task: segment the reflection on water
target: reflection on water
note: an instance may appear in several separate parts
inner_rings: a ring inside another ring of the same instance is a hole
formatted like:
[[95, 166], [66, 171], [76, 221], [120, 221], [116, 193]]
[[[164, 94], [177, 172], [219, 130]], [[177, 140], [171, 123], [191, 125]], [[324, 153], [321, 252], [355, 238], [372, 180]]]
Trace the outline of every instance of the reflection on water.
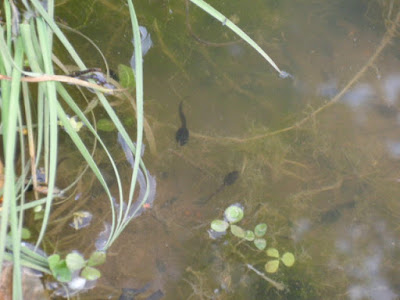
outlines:
[[[235, 43], [236, 37], [203, 12], [191, 6], [188, 12], [182, 2], [149, 1], [137, 3], [140, 23], [152, 37], [154, 44], [146, 56], [145, 73], [145, 110], [160, 150], [156, 157], [146, 152], [143, 157], [150, 171], [157, 179], [157, 195], [152, 209], [135, 218], [112, 248], [102, 271], [104, 275], [99, 286], [83, 298], [94, 299], [99, 295], [119, 298], [123, 288], [138, 290], [151, 283], [141, 296], [145, 299], [160, 291], [165, 299], [397, 299], [400, 291], [396, 278], [400, 277], [397, 259], [399, 255], [399, 206], [400, 134], [399, 129], [400, 64], [392, 44], [388, 44], [379, 57], [349, 88], [339, 100], [317, 110], [338, 94], [373, 55], [381, 43], [385, 32], [383, 14], [393, 20], [399, 8], [398, 1], [352, 1], [271, 1], [258, 2], [235, 1], [219, 4], [218, 8], [238, 22], [283, 68], [293, 73], [294, 80], [280, 79], [258, 54], [241, 42]], [[268, 224], [267, 245], [295, 253], [296, 265], [267, 276], [289, 288], [281, 292], [248, 268], [247, 263], [264, 273], [265, 253], [251, 249], [246, 253], [227, 235], [216, 241], [209, 238], [207, 232], [211, 221], [218, 217], [226, 206], [239, 202], [245, 207], [245, 220], [240, 225], [247, 228], [264, 221]], [[65, 20], [77, 21], [83, 32], [98, 39], [112, 68], [120, 63], [129, 64], [132, 49], [128, 13], [112, 1], [103, 0], [74, 5], [88, 13], [87, 19], [77, 19], [74, 14], [60, 8], [76, 2], [71, 0], [58, 9]], [[107, 208], [98, 194], [87, 210], [92, 209], [94, 223], [80, 232], [91, 240], [101, 232], [108, 238]], [[176, 145], [175, 134], [180, 125], [176, 117], [176, 109], [181, 101], [185, 101], [185, 114], [190, 132], [190, 142], [183, 147]], [[233, 170], [237, 170], [241, 180], [225, 189], [220, 179]], [[115, 145], [123, 161], [132, 159], [126, 151]], [[211, 196], [210, 201], [199, 206], [199, 200]], [[198, 43], [193, 34], [209, 43]], [[116, 109], [123, 115], [125, 103]], [[96, 67], [98, 62], [92, 58], [91, 62]], [[109, 143], [116, 144], [114, 135]]]

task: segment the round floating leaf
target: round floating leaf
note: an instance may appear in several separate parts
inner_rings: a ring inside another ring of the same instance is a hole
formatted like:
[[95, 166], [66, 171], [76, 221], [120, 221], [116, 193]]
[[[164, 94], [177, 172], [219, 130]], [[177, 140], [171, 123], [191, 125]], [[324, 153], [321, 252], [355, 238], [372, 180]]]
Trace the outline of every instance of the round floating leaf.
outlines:
[[283, 254], [281, 258], [282, 262], [286, 265], [284, 266], [290, 267], [294, 264], [295, 260], [295, 258], [293, 254], [289, 252], [287, 252]]
[[85, 266], [85, 261], [83, 257], [79, 253], [75, 253], [69, 253], [66, 257], [66, 263], [69, 270], [73, 271], [81, 269]]
[[274, 273], [278, 270], [279, 266], [279, 260], [272, 260], [270, 261], [265, 264], [265, 268], [266, 272], [270, 273]]
[[214, 231], [219, 232], [225, 232], [229, 226], [229, 223], [223, 220], [220, 220], [216, 219], [218, 220], [213, 220], [211, 224], [211, 227]]
[[22, 228], [21, 234], [21, 238], [24, 239], [29, 239], [31, 236], [31, 232], [26, 228]]
[[57, 254], [53, 254], [48, 257], [48, 262], [50, 270], [52, 270], [52, 271], [56, 268], [60, 261], [60, 256]]
[[255, 246], [260, 250], [264, 250], [266, 248], [266, 244], [267, 244], [265, 239], [261, 238], [256, 238], [254, 241]]
[[110, 132], [114, 131], [115, 129], [115, 125], [111, 120], [107, 119], [101, 119], [97, 121], [97, 129], [101, 131]]
[[255, 228], [254, 231], [254, 232], [257, 237], [261, 237], [264, 236], [267, 230], [267, 224], [263, 223], [258, 224]]
[[225, 210], [225, 211], [224, 215], [227, 221], [231, 223], [235, 223], [241, 221], [244, 215], [243, 209], [237, 204], [235, 204], [230, 206]]
[[249, 241], [254, 241], [255, 237], [254, 231], [253, 233], [251, 230], [247, 230], [245, 235], [245, 239]]
[[61, 260], [59, 255], [58, 254], [54, 254], [48, 257], [48, 259], [49, 267], [54, 277], [61, 282], [68, 282], [72, 279], [72, 275], [70, 270], [68, 268], [65, 260]]
[[100, 278], [101, 274], [100, 271], [95, 268], [93, 268], [88, 266], [84, 268], [81, 273], [81, 276], [86, 279], [91, 281]]
[[277, 258], [281, 257], [279, 255], [279, 251], [275, 248], [268, 248], [266, 252], [268, 256], [276, 258]]
[[240, 238], [245, 238], [246, 234], [246, 232], [240, 227], [236, 225], [231, 225], [231, 230], [232, 234]]
[[72, 274], [71, 272], [66, 265], [65, 261], [63, 261], [62, 264], [59, 265], [53, 273], [53, 275], [58, 281], [63, 282], [70, 282], [72, 279]]
[[96, 266], [100, 265], [104, 263], [106, 259], [106, 253], [102, 251], [96, 251], [94, 252], [93, 252], [88, 261], [87, 265], [90, 266]]

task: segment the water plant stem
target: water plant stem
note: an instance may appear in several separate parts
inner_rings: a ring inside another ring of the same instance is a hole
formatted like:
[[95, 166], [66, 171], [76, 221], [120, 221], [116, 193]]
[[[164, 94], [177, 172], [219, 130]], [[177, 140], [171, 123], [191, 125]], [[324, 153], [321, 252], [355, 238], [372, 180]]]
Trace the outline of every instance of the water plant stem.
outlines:
[[262, 278], [271, 284], [277, 289], [280, 291], [282, 291], [286, 289], [285, 285], [274, 280], [265, 275], [263, 272], [261, 272], [255, 268], [251, 265], [250, 264], [246, 264], [247, 268], [251, 270], [261, 277]]

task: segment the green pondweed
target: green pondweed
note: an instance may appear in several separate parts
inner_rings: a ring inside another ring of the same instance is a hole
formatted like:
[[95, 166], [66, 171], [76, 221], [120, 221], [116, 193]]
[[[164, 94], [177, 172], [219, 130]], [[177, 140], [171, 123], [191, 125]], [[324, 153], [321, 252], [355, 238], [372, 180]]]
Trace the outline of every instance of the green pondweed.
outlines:
[[[290, 267], [295, 263], [295, 256], [290, 252], [285, 252], [281, 257], [277, 248], [268, 248], [266, 251], [267, 244], [266, 235], [268, 227], [266, 223], [260, 223], [255, 226], [253, 230], [244, 229], [236, 224], [243, 219], [244, 215], [243, 207], [239, 203], [228, 206], [224, 213], [224, 220], [216, 219], [211, 222], [211, 228], [209, 231], [210, 238], [218, 238], [226, 234], [229, 228], [232, 235], [242, 240], [243, 241], [252, 242], [259, 251], [264, 251], [267, 256], [273, 258], [273, 259], [266, 262], [264, 267], [266, 272], [271, 273], [277, 272], [281, 261], [285, 266]], [[283, 289], [283, 285], [274, 281], [261, 272], [256, 269], [251, 265], [247, 264], [248, 268], [252, 270], [266, 280], [275, 286], [279, 290]], [[246, 253], [240, 256], [242, 257], [246, 257]]]
[[100, 271], [94, 267], [102, 264], [105, 262], [106, 256], [105, 252], [97, 251], [92, 253], [87, 262], [82, 255], [76, 252], [72, 252], [66, 255], [65, 259], [61, 259], [60, 255], [54, 254], [48, 257], [49, 267], [51, 271], [53, 276], [60, 282], [67, 283], [72, 282], [76, 277], [80, 277], [90, 281], [97, 280], [101, 275]]

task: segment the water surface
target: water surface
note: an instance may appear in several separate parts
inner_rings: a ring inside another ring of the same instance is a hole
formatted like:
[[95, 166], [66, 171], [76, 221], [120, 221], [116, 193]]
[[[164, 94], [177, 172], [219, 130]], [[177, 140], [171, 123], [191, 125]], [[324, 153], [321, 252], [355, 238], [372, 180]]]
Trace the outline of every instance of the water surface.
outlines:
[[[398, 278], [400, 195], [400, 117], [399, 113], [400, 65], [397, 52], [398, 40], [397, 34], [374, 62], [334, 104], [325, 106], [352, 80], [379, 48], [386, 31], [382, 15], [394, 19], [399, 9], [399, 3], [395, 1], [391, 12], [389, 4], [381, 1], [238, 1], [211, 2], [258, 42], [281, 68], [293, 74], [294, 79], [283, 79], [253, 50], [242, 42], [227, 29], [191, 4], [188, 13], [184, 1], [150, 1], [135, 2], [140, 25], [147, 27], [154, 43], [144, 59], [146, 116], [156, 138], [158, 152], [156, 156], [145, 151], [144, 158], [149, 171], [157, 177], [157, 194], [153, 208], [132, 222], [110, 250], [98, 287], [80, 299], [117, 299], [124, 288], [141, 288], [151, 282], [147, 296], [160, 288], [168, 299], [398, 299], [399, 291]], [[62, 20], [92, 38], [104, 52], [113, 70], [121, 63], [128, 65], [132, 54], [130, 23], [127, 5], [114, 1], [70, 1], [59, 3], [57, 13]], [[211, 220], [222, 217], [224, 209], [232, 203], [241, 203], [246, 211], [241, 226], [251, 229], [259, 222], [268, 223], [267, 246], [294, 253], [297, 261], [291, 269], [281, 266], [277, 273], [268, 276], [286, 286], [285, 291], [279, 291], [245, 266], [250, 263], [263, 272], [268, 257], [253, 248], [237, 244], [238, 240], [230, 236], [211, 241], [207, 233]], [[90, 251], [86, 240], [103, 230], [103, 221], [108, 218], [106, 197], [100, 193], [94, 195], [90, 206], [97, 221], [82, 232], [85, 250]], [[178, 107], [182, 100], [190, 136], [188, 143], [181, 147], [176, 143], [175, 132], [180, 126]], [[104, 67], [89, 44], [71, 35], [79, 44], [80, 52], [89, 66]], [[225, 175], [236, 170], [240, 173], [237, 182], [225, 188], [203, 206], [199, 200], [213, 194], [222, 185]], [[66, 249], [83, 245], [75, 240]], [[123, 115], [125, 103], [115, 109]], [[114, 144], [117, 137], [110, 134], [109, 141]], [[129, 164], [125, 162], [126, 174], [129, 174]], [[122, 165], [125, 157], [120, 149]]]

